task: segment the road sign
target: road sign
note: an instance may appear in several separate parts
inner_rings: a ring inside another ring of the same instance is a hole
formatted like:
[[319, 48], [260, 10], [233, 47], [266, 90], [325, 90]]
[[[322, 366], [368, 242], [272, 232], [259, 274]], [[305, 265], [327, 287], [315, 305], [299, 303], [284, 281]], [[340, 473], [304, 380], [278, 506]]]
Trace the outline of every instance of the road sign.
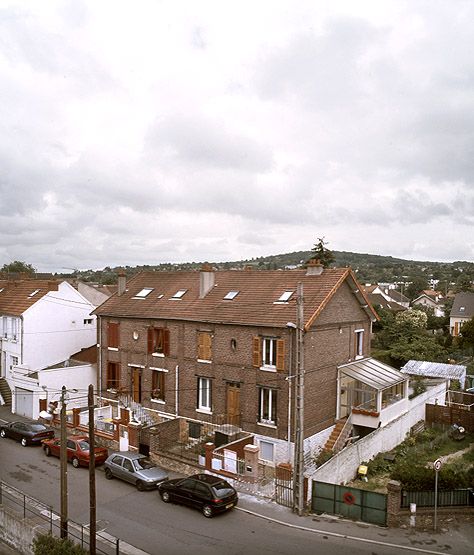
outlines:
[[441, 469], [442, 463], [441, 459], [437, 459], [434, 463], [433, 465], [436, 472], [437, 470], [437, 472]]

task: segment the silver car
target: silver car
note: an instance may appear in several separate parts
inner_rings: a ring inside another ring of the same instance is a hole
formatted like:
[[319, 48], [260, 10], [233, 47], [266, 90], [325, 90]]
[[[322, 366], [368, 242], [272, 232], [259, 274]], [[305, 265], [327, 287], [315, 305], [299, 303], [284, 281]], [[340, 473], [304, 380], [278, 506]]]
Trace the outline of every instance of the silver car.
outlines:
[[110, 455], [104, 463], [106, 479], [111, 479], [115, 477], [131, 483], [135, 485], [139, 491], [156, 488], [160, 482], [168, 479], [168, 474], [162, 469], [158, 467], [144, 455], [133, 452], [118, 452]]

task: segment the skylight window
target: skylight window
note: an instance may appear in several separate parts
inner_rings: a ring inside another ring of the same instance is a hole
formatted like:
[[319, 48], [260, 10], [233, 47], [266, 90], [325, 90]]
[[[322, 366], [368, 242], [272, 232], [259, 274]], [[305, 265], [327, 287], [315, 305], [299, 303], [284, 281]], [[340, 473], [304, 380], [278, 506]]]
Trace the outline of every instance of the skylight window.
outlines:
[[465, 311], [465, 307], [463, 306], [461, 306], [459, 310], [461, 311]]
[[144, 288], [136, 294], [133, 298], [136, 299], [143, 299], [147, 297], [153, 290], [153, 288]]
[[285, 291], [280, 297], [277, 302], [287, 302], [291, 297], [293, 295], [293, 291]]
[[159, 299], [163, 298], [164, 294], [159, 294], [157, 297], [157, 299]]
[[224, 300], [233, 300], [239, 293], [239, 291], [238, 291], [232, 290], [234, 291], [230, 291], [225, 295]]
[[41, 289], [37, 289], [35, 290], [29, 294], [29, 298], [30, 298], [37, 294], [40, 290]]
[[0, 294], [4, 289], [5, 288], [0, 288]]
[[173, 300], [181, 299], [187, 291], [186, 289], [182, 289], [184, 290], [179, 290], [170, 298]]

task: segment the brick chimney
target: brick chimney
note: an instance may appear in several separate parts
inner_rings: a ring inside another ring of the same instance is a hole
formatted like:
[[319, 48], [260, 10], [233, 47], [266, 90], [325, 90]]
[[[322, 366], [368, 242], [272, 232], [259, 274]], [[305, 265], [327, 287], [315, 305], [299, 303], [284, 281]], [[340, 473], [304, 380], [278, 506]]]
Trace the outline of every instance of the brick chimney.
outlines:
[[323, 266], [318, 259], [311, 259], [307, 262], [306, 267], [306, 275], [309, 276], [321, 275], [323, 272], [324, 268]]
[[200, 274], [200, 283], [199, 298], [204, 298], [214, 286], [215, 282], [215, 274], [211, 265], [206, 263], [201, 267]]
[[119, 270], [118, 273], [118, 283], [117, 281], [118, 287], [117, 292], [118, 296], [120, 296], [125, 292], [126, 288], [126, 274], [124, 270]]

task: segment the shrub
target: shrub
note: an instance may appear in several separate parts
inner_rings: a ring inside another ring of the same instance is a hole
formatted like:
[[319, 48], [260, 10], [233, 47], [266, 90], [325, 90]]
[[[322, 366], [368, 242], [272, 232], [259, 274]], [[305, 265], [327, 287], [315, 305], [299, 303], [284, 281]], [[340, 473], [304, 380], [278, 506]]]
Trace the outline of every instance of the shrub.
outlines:
[[84, 550], [81, 546], [74, 544], [70, 539], [62, 539], [54, 537], [50, 534], [38, 534], [33, 541], [33, 553], [36, 555], [87, 555], [88, 551]]

